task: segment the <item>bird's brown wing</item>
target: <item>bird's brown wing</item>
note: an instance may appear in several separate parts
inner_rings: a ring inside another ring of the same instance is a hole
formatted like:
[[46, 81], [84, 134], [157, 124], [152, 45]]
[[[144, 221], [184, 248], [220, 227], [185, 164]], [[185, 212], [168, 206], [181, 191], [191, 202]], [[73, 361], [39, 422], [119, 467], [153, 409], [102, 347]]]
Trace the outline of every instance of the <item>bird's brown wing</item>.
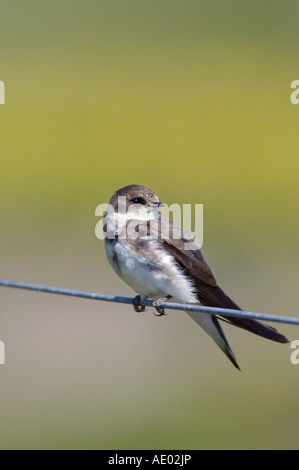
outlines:
[[[211, 269], [204, 259], [200, 245], [184, 230], [163, 217], [161, 217], [159, 223], [159, 232], [161, 235], [164, 224], [170, 224], [169, 229], [169, 237], [160, 240], [163, 246], [176, 261], [186, 275], [190, 277], [196, 289], [199, 302], [203, 305], [230, 309], [241, 310], [241, 308], [228, 296], [224, 292], [218, 285], [213, 273]], [[217, 315], [222, 320], [224, 320], [236, 326], [249, 331], [260, 336], [282, 343], [286, 343], [289, 341], [275, 329], [256, 320]], [[193, 240], [194, 249], [190, 250], [186, 249], [186, 244]], [[181, 238], [177, 238], [180, 232]]]
[[[169, 238], [160, 237], [163, 244], [163, 248], [172, 256], [183, 270], [185, 275], [189, 276], [196, 288], [198, 299], [203, 305], [235, 309], [240, 309], [222, 290], [218, 285], [214, 275], [211, 269], [205, 260], [200, 245], [186, 231], [161, 216], [160, 234], [165, 224], [169, 224]], [[192, 243], [192, 249], [186, 249]]]

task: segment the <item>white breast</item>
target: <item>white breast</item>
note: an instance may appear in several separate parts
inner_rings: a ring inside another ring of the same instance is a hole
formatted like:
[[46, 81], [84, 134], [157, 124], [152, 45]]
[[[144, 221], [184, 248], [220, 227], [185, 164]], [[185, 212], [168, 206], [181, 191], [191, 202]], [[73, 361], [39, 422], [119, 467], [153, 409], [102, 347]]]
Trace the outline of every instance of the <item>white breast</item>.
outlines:
[[192, 282], [182, 271], [176, 264], [173, 257], [160, 249], [158, 243], [154, 240], [148, 241], [146, 248], [142, 247], [138, 250], [138, 254], [127, 241], [121, 240], [105, 240], [106, 250], [108, 260], [117, 274], [143, 298], [147, 298], [156, 299], [168, 295], [172, 296], [171, 301], [187, 303], [194, 303], [198, 302]]

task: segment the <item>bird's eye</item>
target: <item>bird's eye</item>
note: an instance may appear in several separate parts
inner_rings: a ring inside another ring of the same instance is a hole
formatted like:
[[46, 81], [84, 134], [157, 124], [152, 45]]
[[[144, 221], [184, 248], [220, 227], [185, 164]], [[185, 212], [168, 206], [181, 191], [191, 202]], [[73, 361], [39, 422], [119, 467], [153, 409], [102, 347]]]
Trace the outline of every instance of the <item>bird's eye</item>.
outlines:
[[144, 205], [145, 203], [145, 202], [144, 198], [140, 197], [138, 197], [131, 199], [130, 203], [131, 202], [133, 204], [139, 204]]

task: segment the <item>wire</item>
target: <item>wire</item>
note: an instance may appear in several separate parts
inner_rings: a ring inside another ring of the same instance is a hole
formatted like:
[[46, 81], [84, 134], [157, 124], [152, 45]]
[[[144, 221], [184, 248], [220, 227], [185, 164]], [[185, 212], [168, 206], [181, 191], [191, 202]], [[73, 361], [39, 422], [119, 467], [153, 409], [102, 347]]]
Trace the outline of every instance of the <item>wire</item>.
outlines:
[[[168, 302], [163, 302], [160, 306], [165, 309], [180, 310], [213, 314], [235, 317], [290, 324], [295, 325], [299, 325], [299, 318], [295, 317], [268, 314], [239, 310], [209, 307], [205, 306], [197, 305]], [[5, 280], [0, 280], [0, 286], [35, 291], [81, 298], [103, 301], [127, 304], [132, 304], [133, 298], [118, 296], [114, 296], [103, 294], [68, 289], [42, 285], [15, 281]], [[139, 304], [142, 306], [153, 307], [153, 301], [147, 300], [140, 300]]]

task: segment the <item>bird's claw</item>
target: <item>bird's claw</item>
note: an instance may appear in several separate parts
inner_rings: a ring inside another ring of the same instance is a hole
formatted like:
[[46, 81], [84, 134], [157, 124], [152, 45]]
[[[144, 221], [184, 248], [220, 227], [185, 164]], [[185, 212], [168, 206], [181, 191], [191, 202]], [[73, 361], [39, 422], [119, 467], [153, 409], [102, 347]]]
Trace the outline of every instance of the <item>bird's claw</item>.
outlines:
[[169, 300], [172, 296], [170, 295], [156, 299], [153, 303], [153, 306], [156, 310], [157, 313], [154, 312], [155, 315], [158, 316], [162, 316], [166, 314], [165, 312], [165, 308], [164, 308], [160, 306], [162, 302], [165, 302]]
[[139, 301], [140, 303], [141, 298], [140, 295], [137, 295], [133, 300], [132, 302], [133, 306], [135, 312], [140, 313], [140, 312], [144, 312], [146, 308], [144, 307], [146, 306], [140, 306]]

